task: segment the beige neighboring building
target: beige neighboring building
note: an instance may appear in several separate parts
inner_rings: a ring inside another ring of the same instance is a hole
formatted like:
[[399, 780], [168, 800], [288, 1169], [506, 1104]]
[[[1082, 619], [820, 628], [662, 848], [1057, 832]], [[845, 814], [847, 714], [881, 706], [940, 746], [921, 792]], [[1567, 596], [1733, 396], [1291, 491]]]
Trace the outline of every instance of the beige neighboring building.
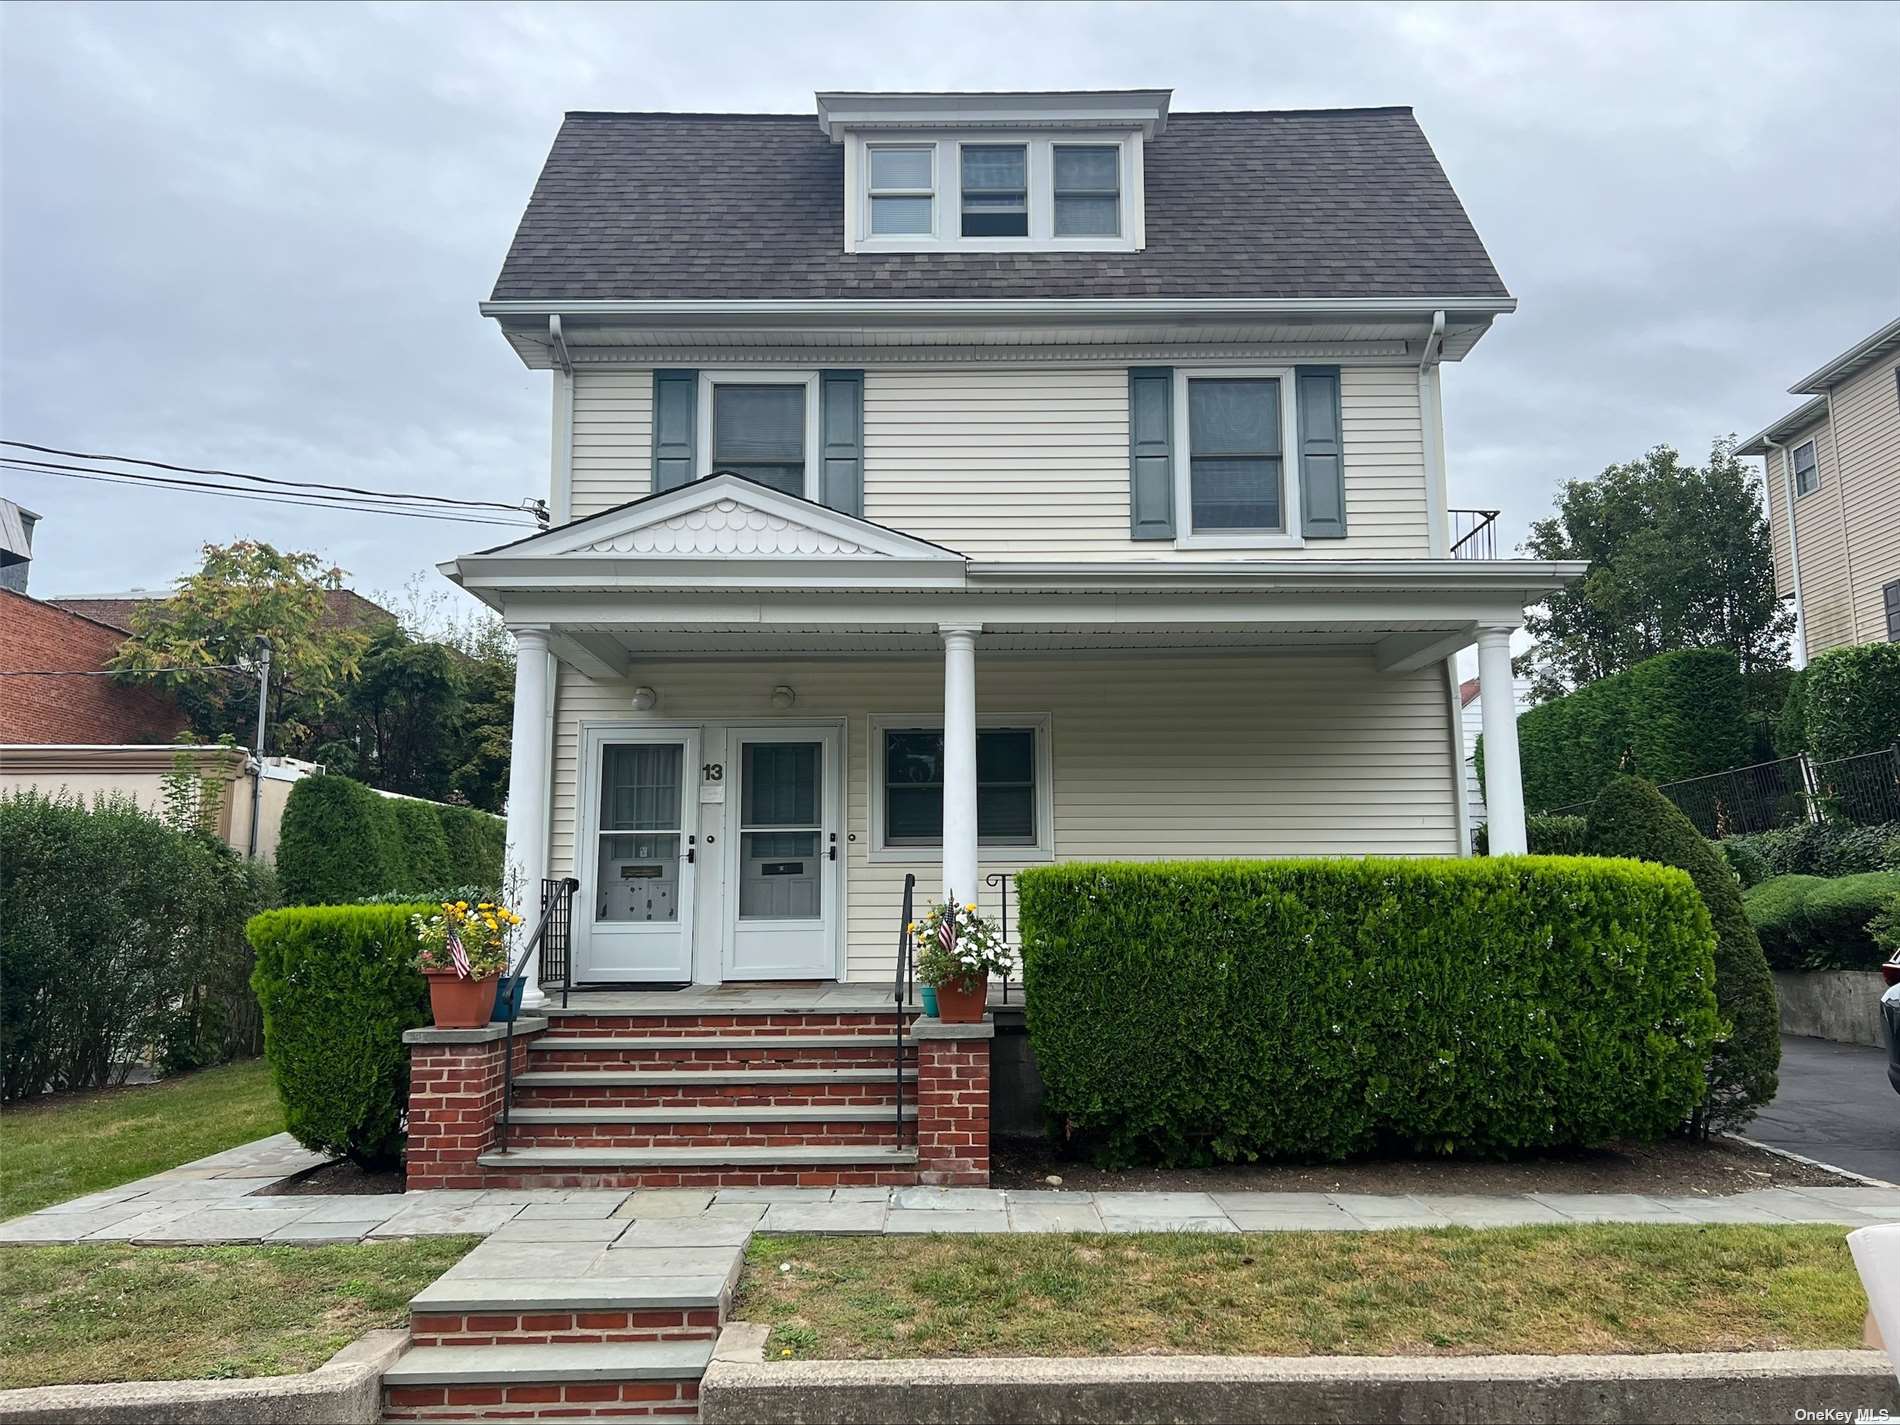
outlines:
[[1764, 456], [1778, 591], [1795, 600], [1795, 665], [1831, 648], [1884, 641], [1900, 643], [1900, 319], [1893, 320], [1790, 388], [1791, 394], [1811, 397], [1802, 406], [1745, 442], [1737, 453]]

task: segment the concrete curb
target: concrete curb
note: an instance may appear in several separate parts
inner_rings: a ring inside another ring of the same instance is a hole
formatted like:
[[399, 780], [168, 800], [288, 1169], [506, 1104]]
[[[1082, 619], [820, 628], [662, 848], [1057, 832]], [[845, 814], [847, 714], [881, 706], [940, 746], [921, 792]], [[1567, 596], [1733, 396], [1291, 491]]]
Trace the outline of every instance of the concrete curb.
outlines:
[[0, 1392], [0, 1422], [46, 1422], [50, 1425], [205, 1425], [247, 1425], [267, 1421], [274, 1425], [375, 1425], [381, 1416], [381, 1376], [407, 1348], [407, 1329], [373, 1330], [313, 1371], [295, 1375], [207, 1381], [144, 1382], [36, 1387]]
[[1857, 1185], [1885, 1189], [1898, 1189], [1900, 1185], [1877, 1178], [1860, 1174], [1831, 1163], [1809, 1157], [1732, 1132], [1721, 1135], [1774, 1156], [1806, 1166], [1828, 1172], [1849, 1180]]
[[1626, 1356], [1338, 1357], [1144, 1357], [764, 1363], [756, 1358], [755, 1334], [718, 1349], [700, 1386], [701, 1419], [709, 1425], [843, 1425], [904, 1420], [924, 1425], [970, 1425], [1001, 1420], [1049, 1425], [1120, 1425], [1162, 1420], [1188, 1425], [1294, 1425], [1298, 1422], [1507, 1422], [1619, 1425], [1625, 1422], [1719, 1425], [1738, 1420], [1852, 1419], [1858, 1411], [1900, 1411], [1900, 1383], [1883, 1351], [1818, 1351]]

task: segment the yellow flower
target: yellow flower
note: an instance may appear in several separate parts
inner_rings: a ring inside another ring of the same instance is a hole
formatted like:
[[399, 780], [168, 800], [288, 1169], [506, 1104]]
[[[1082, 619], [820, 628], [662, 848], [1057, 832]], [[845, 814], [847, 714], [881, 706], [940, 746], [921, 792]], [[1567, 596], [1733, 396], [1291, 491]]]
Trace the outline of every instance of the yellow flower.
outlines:
[[970, 913], [975, 913], [977, 908], [974, 903], [970, 903], [965, 906], [965, 910]]
[[788, 1358], [794, 1355], [792, 1348], [782, 1348], [781, 1353], [780, 1351], [781, 1358]]
[[465, 900], [456, 902], [454, 908], [461, 911], [464, 911], [468, 909], [468, 904]]

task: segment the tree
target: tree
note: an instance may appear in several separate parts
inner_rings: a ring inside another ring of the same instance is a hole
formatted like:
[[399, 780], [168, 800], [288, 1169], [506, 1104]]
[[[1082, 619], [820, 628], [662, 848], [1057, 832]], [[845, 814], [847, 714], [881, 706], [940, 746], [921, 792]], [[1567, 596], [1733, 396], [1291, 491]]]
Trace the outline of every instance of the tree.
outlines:
[[348, 685], [337, 711], [335, 736], [326, 749], [342, 743], [351, 750], [351, 767], [336, 767], [385, 790], [437, 800], [446, 789], [454, 755], [451, 735], [462, 713], [465, 678], [462, 660], [455, 650], [438, 643], [415, 641], [393, 621], [373, 628], [357, 675]]
[[[275, 747], [298, 752], [357, 672], [369, 639], [359, 630], [335, 626], [327, 618], [325, 591], [342, 587], [343, 572], [310, 553], [282, 552], [264, 542], [238, 541], [226, 546], [205, 545], [201, 569], [177, 581], [177, 592], [167, 600], [149, 602], [134, 612], [132, 633], [107, 665], [116, 672], [150, 676], [175, 696], [198, 734], [209, 741], [227, 735], [248, 746], [254, 734], [259, 637], [269, 638], [272, 650], [268, 714]], [[157, 674], [157, 670], [182, 667], [199, 671]]]
[[1732, 648], [1745, 675], [1785, 665], [1792, 620], [1776, 593], [1769, 531], [1752, 474], [1733, 453], [1733, 439], [1718, 439], [1704, 468], [1684, 464], [1675, 449], [1660, 444], [1638, 460], [1608, 467], [1596, 479], [1566, 482], [1558, 497], [1556, 515], [1534, 522], [1523, 552], [1541, 559], [1589, 560], [1589, 570], [1577, 584], [1552, 596], [1525, 621], [1537, 645], [1518, 660], [1518, 673], [1532, 676], [1532, 697], [1541, 703], [1663, 652], [1695, 647]]

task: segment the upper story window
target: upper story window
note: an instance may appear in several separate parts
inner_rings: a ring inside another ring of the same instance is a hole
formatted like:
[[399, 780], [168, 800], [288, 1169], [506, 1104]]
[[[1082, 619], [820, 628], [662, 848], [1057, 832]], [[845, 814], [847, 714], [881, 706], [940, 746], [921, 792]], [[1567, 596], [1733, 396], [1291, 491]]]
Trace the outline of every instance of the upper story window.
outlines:
[[811, 433], [818, 429], [819, 375], [814, 371], [765, 369], [699, 371], [696, 469], [703, 474], [729, 471], [800, 498], [816, 498], [819, 478], [816, 445]]
[[1797, 496], [1805, 495], [1819, 488], [1820, 478], [1818, 470], [1816, 441], [1810, 440], [1793, 449], [1792, 456], [1795, 492]]
[[1288, 479], [1289, 453], [1299, 449], [1292, 372], [1286, 368], [1176, 369], [1174, 373], [1174, 429], [1186, 435], [1175, 439], [1173, 449], [1177, 546], [1216, 548], [1273, 548], [1300, 546], [1298, 481]]
[[1056, 237], [1117, 236], [1120, 230], [1120, 155], [1116, 146], [1055, 144], [1053, 148], [1053, 199], [1054, 233]]
[[874, 235], [927, 236], [934, 230], [935, 183], [934, 178], [934, 145], [877, 145], [867, 148], [868, 175], [869, 231]]
[[963, 144], [960, 151], [961, 205], [961, 235], [965, 237], [1028, 237], [1029, 228], [1027, 152], [1026, 145]]

